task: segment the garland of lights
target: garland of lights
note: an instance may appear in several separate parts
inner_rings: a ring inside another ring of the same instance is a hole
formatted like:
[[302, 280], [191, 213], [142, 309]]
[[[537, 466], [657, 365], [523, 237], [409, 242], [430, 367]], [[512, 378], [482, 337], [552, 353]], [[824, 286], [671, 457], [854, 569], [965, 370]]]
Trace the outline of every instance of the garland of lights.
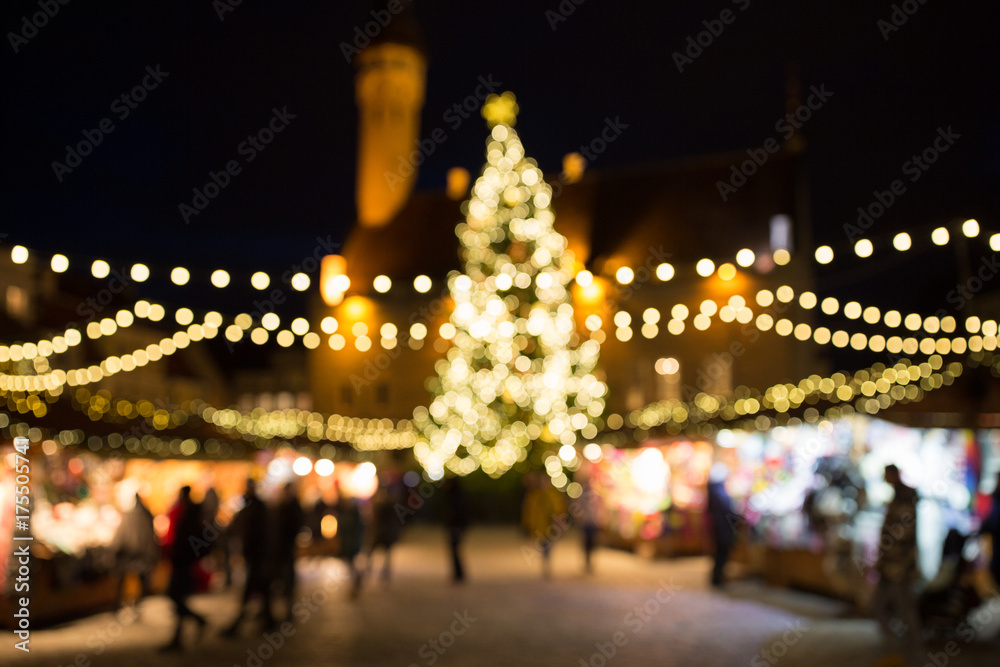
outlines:
[[[734, 261], [703, 258], [694, 264], [696, 274], [704, 279], [716, 275], [724, 281], [732, 280], [737, 274], [737, 266], [745, 269], [754, 266], [758, 256], [750, 248], [743, 248], [735, 254]], [[149, 266], [137, 262], [128, 269], [129, 278], [137, 283], [146, 282], [151, 276]], [[835, 254], [832, 246], [824, 245], [813, 250], [812, 257], [821, 266], [834, 261]], [[180, 287], [189, 284], [192, 275], [187, 268], [178, 266], [170, 270], [170, 281]], [[210, 281], [212, 286], [221, 289], [231, 285], [231, 274], [228, 270], [218, 269], [211, 272]], [[862, 259], [873, 255], [874, 245], [869, 238], [859, 238], [853, 245], [854, 254]], [[896, 251], [905, 252], [912, 248], [913, 239], [910, 232], [900, 232], [893, 237], [892, 246]], [[273, 281], [266, 272], [258, 271], [251, 275], [249, 283], [255, 290], [267, 290]], [[937, 227], [930, 234], [931, 242], [937, 246], [947, 245], [953, 236], [947, 227]], [[91, 262], [90, 271], [95, 278], [102, 279], [110, 276], [111, 268], [107, 261], [98, 259]], [[296, 291], [307, 291], [312, 283], [307, 273], [297, 272], [288, 281]], [[50, 269], [57, 274], [69, 270], [70, 262], [65, 254], [54, 254], [50, 260]], [[33, 253], [26, 246], [16, 245], [11, 249], [11, 260], [16, 264], [25, 264]], [[614, 278], [620, 285], [629, 285], [634, 279], [636, 271], [627, 266], [621, 266], [615, 271]], [[961, 232], [967, 239], [980, 236], [981, 228], [977, 220], [969, 219], [962, 223]], [[792, 256], [788, 249], [778, 248], [770, 254], [773, 265], [784, 266], [791, 262]], [[419, 275], [412, 281], [416, 292], [425, 293], [432, 288], [432, 281], [427, 275]], [[662, 282], [673, 278], [676, 272], [672, 264], [662, 263], [654, 271]], [[393, 284], [389, 276], [380, 275], [373, 280], [373, 288], [380, 293], [388, 292]], [[1000, 233], [992, 233], [987, 241], [993, 251], [1000, 251]], [[588, 270], [585, 275], [593, 277]]]
[[873, 414], [899, 400], [919, 401], [922, 396], [919, 391], [929, 391], [951, 384], [962, 372], [962, 364], [953, 362], [940, 372], [944, 362], [939, 355], [932, 355], [927, 362], [912, 364], [905, 360], [887, 368], [882, 363], [857, 372], [850, 377], [841, 372], [825, 379], [815, 375], [796, 383], [777, 384], [762, 391], [739, 387], [732, 397], [699, 393], [690, 401], [672, 400], [660, 401], [631, 412], [624, 420], [616, 414], [609, 418], [609, 428], [616, 430], [626, 426], [648, 429], [672, 422], [678, 426], [691, 421], [703, 422], [715, 419], [730, 421], [753, 415], [763, 410], [773, 410], [779, 413], [786, 413], [807, 403], [814, 404], [819, 402], [844, 403], [858, 400], [857, 410]]

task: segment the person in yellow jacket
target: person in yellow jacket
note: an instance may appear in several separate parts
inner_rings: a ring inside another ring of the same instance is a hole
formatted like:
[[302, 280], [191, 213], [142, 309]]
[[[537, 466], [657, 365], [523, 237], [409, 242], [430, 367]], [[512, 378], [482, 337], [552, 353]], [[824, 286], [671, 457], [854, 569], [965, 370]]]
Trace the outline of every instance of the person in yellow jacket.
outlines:
[[563, 535], [568, 527], [569, 516], [564, 495], [556, 489], [540, 474], [525, 477], [527, 488], [522, 507], [522, 527], [532, 541], [533, 548], [525, 552], [531, 560], [540, 555], [542, 560], [542, 575], [547, 578], [551, 575], [550, 553], [553, 543]]

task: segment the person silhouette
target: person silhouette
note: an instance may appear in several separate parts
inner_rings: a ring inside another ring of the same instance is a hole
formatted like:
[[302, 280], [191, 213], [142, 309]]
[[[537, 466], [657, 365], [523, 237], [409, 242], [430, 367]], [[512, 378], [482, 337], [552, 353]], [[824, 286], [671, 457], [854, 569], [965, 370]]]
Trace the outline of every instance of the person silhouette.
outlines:
[[735, 540], [735, 533], [732, 522], [735, 515], [733, 510], [732, 501], [725, 488], [725, 482], [729, 472], [724, 463], [717, 462], [710, 468], [707, 489], [707, 513], [713, 546], [714, 560], [710, 581], [712, 586], [718, 588], [723, 587], [725, 580], [725, 567]]
[[368, 543], [366, 563], [366, 573], [371, 574], [374, 564], [374, 552], [380, 548], [383, 552], [383, 560], [380, 576], [383, 581], [388, 581], [391, 575], [391, 550], [401, 534], [402, 522], [396, 512], [396, 506], [403, 501], [402, 481], [389, 470], [382, 475], [380, 486], [372, 499], [372, 525], [371, 538]]
[[242, 541], [242, 550], [246, 571], [246, 578], [238, 615], [222, 634], [229, 637], [236, 636], [247, 613], [250, 600], [256, 598], [260, 600], [261, 608], [260, 612], [265, 628], [273, 628], [275, 624], [271, 609], [271, 591], [273, 563], [273, 546], [271, 542], [272, 526], [266, 505], [256, 492], [256, 484], [253, 479], [247, 479], [244, 497], [244, 506], [234, 518], [231, 526], [233, 533]]
[[[119, 575], [117, 598], [121, 606], [131, 608], [138, 617], [138, 602], [150, 591], [150, 576], [160, 560], [161, 548], [156, 536], [152, 514], [143, 502], [140, 496], [137, 492], [134, 497], [134, 504], [123, 516], [112, 542], [111, 550], [115, 557], [116, 569]], [[139, 584], [139, 593], [135, 600], [124, 600], [125, 580], [131, 576], [137, 577]]]
[[469, 524], [469, 510], [466, 496], [460, 482], [457, 477], [449, 477], [443, 485], [444, 515], [452, 564], [452, 581], [457, 584], [463, 583], [465, 579], [465, 571], [461, 554], [461, 543]]
[[305, 517], [294, 484], [290, 482], [283, 488], [283, 497], [276, 511], [277, 524], [275, 528], [276, 542], [276, 573], [285, 602], [286, 620], [291, 620], [296, 584], [296, 576], [295, 567], [298, 535], [304, 524]]
[[193, 591], [195, 580], [192, 570], [199, 559], [197, 541], [202, 528], [201, 507], [190, 499], [191, 487], [185, 486], [180, 489], [178, 500], [175, 506], [177, 510], [171, 514], [177, 517], [177, 522], [172, 531], [173, 537], [169, 552], [169, 557], [172, 568], [167, 593], [175, 605], [176, 622], [172, 640], [160, 651], [179, 651], [183, 648], [182, 641], [183, 621], [189, 617], [196, 621], [200, 637], [208, 623], [205, 618], [188, 607], [187, 600]]
[[901, 623], [905, 632], [902, 637], [908, 660], [919, 665], [922, 660], [921, 624], [913, 587], [919, 575], [918, 565], [917, 526], [917, 491], [903, 483], [898, 467], [890, 463], [884, 470], [884, 480], [893, 487], [894, 495], [887, 508], [880, 535], [878, 556], [875, 565], [879, 579], [871, 600], [871, 608], [877, 619], [884, 639], [888, 643], [897, 643], [901, 636], [893, 630], [892, 623], [893, 617]]

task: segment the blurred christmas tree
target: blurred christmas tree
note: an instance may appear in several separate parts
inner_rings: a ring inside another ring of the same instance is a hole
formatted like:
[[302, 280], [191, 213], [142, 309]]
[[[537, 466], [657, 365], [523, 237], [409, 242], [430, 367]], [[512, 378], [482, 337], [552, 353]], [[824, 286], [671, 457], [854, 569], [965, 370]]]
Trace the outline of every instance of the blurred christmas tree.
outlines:
[[574, 260], [565, 238], [553, 229], [552, 192], [535, 162], [527, 156], [514, 128], [518, 104], [510, 92], [489, 98], [482, 111], [492, 129], [486, 152], [487, 162], [465, 206], [466, 220], [456, 227], [465, 266], [464, 274], [452, 273], [448, 283], [455, 307], [444, 333], [453, 340], [445, 358], [437, 362], [431, 407], [417, 409], [414, 416], [422, 434], [414, 454], [432, 479], [441, 479], [446, 469], [462, 476], [479, 468], [497, 478], [521, 461], [541, 464], [541, 457], [530, 454], [561, 449], [561, 456], [547, 456], [545, 466], [557, 488], [568, 484], [561, 463], [575, 460], [572, 449], [580, 439], [594, 439], [608, 388], [592, 374], [599, 355], [599, 342], [578, 336], [568, 286], [574, 276]]

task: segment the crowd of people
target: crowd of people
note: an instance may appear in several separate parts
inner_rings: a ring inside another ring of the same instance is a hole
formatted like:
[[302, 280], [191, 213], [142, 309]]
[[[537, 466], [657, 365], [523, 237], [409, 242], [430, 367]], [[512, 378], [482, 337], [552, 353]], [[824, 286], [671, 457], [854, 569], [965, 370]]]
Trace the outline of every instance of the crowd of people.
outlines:
[[[197, 637], [206, 630], [207, 620], [187, 604], [192, 594], [207, 589], [213, 572], [218, 572], [227, 587], [233, 583], [231, 556], [241, 557], [243, 577], [238, 613], [221, 632], [223, 636], [238, 637], [248, 624], [272, 630], [280, 619], [290, 620], [296, 592], [296, 556], [302, 531], [315, 523], [303, 509], [293, 482], [285, 485], [272, 503], [260, 498], [255, 481], [249, 478], [238, 511], [224, 529], [218, 522], [219, 496], [211, 488], [200, 503], [192, 499], [190, 486], [183, 487], [169, 512], [166, 532], [158, 542], [152, 515], [137, 493], [133, 507], [125, 512], [111, 548], [116, 555], [123, 599], [126, 579], [137, 580], [139, 599], [150, 591], [150, 576], [162, 559], [169, 563], [171, 572], [166, 592], [173, 603], [176, 616], [173, 637], [163, 649], [173, 651], [182, 649], [185, 623], [193, 623]], [[952, 530], [945, 542], [940, 574], [925, 585], [918, 600], [917, 492], [905, 484], [896, 465], [885, 467], [885, 480], [894, 490], [885, 515], [877, 553], [870, 564], [877, 578], [870, 606], [888, 640], [899, 643], [912, 661], [920, 654], [924, 625], [950, 605], [976, 606], [969, 582], [971, 571], [963, 551], [969, 537]], [[336, 505], [318, 510], [334, 514], [340, 555], [349, 573], [349, 596], [356, 599], [366, 577], [374, 576], [377, 557], [381, 561], [377, 576], [384, 581], [391, 579], [392, 550], [405, 524], [398, 510], [405, 505], [405, 489], [399, 479], [382, 482], [372, 497], [362, 502], [339, 489]], [[600, 502], [584, 479], [583, 493], [570, 501], [541, 475], [526, 475], [520, 524], [545, 577], [551, 576], [551, 549], [571, 525], [582, 534], [585, 569], [589, 574], [599, 525]], [[727, 469], [713, 466], [706, 489], [708, 538], [715, 556], [709, 583], [720, 588], [725, 585], [725, 568], [742, 523], [725, 488]], [[448, 478], [441, 485], [442, 517], [447, 536], [453, 584], [467, 580], [461, 546], [472, 516], [469, 500], [458, 478]], [[1000, 544], [1000, 477], [990, 513], [979, 531], [991, 536], [993, 545]], [[993, 548], [989, 569], [995, 582], [1000, 582], [1000, 549]]]
[[[296, 593], [296, 559], [300, 538], [310, 522], [300, 502], [295, 483], [285, 484], [275, 502], [267, 502], [259, 495], [256, 481], [248, 478], [238, 510], [228, 523], [221, 521], [218, 494], [210, 488], [200, 503], [193, 500], [191, 486], [183, 486], [167, 514], [167, 527], [162, 537], [157, 538], [153, 516], [137, 493], [132, 507], [125, 511], [111, 547], [117, 564], [119, 601], [139, 616], [138, 601], [150, 592], [153, 573], [162, 560], [169, 564], [170, 573], [166, 593], [174, 605], [175, 625], [171, 641], [162, 650], [176, 652], [183, 648], [186, 623], [193, 622], [199, 638], [209, 623], [187, 603], [192, 594], [208, 590], [216, 572], [226, 588], [234, 584], [232, 556], [242, 559], [242, 587], [237, 615], [220, 633], [224, 636], [237, 638], [248, 624], [266, 630], [276, 628], [279, 619], [290, 621]], [[331, 508], [319, 501], [312, 511], [322, 516], [332, 514], [336, 520], [339, 555], [350, 571], [350, 597], [358, 597], [366, 571], [371, 571], [376, 549], [382, 553], [381, 579], [389, 580], [392, 547], [399, 538], [402, 526], [393, 508], [401, 499], [398, 483], [386, 482], [362, 509], [362, 504], [338, 487], [338, 500]], [[125, 589], [138, 587], [138, 591], [129, 595]]]

